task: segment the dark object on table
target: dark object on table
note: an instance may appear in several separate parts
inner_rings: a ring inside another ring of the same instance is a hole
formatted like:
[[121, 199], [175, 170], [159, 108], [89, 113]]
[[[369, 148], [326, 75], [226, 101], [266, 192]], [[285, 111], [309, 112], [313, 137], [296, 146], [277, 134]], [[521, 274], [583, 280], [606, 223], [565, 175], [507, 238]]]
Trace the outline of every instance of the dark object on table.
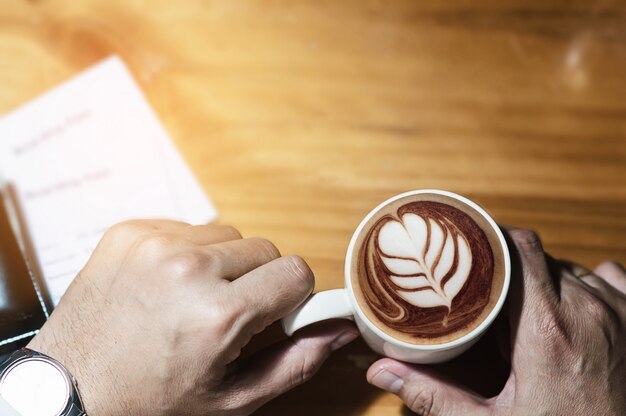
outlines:
[[47, 318], [47, 307], [42, 296], [38, 295], [38, 285], [35, 281], [32, 271], [29, 267], [12, 227], [7, 207], [3, 202], [2, 194], [0, 194], [0, 354], [5, 354], [15, 350], [25, 345], [45, 322]]

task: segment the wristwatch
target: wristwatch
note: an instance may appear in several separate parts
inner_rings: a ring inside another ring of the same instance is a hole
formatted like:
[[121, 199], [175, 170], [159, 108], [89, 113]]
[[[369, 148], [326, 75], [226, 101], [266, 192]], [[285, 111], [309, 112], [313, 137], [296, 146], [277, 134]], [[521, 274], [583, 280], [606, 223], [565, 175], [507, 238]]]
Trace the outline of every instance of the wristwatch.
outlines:
[[26, 348], [22, 348], [11, 355], [4, 363], [0, 364], [0, 396], [22, 416], [86, 416], [78, 390], [76, 382], [67, 370], [56, 360], [44, 354]]

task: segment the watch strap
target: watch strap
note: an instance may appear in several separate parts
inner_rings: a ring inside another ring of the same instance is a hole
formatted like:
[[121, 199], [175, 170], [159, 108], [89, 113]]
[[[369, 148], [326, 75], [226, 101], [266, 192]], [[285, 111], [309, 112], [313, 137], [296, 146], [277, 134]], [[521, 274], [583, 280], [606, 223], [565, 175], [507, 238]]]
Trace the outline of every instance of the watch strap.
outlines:
[[74, 403], [71, 403], [70, 407], [67, 412], [66, 415], [69, 416], [86, 416], [86, 413]]

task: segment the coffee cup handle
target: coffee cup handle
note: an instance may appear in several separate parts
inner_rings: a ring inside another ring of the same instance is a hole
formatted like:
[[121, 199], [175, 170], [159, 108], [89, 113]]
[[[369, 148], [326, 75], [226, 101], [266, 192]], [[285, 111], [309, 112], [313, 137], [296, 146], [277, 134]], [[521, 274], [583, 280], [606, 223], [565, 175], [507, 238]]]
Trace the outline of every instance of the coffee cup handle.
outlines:
[[312, 295], [301, 305], [294, 311], [281, 320], [284, 331], [286, 335], [290, 336], [299, 329], [316, 322], [336, 318], [353, 319], [354, 310], [347, 293], [346, 289], [336, 289], [332, 290], [324, 291]]

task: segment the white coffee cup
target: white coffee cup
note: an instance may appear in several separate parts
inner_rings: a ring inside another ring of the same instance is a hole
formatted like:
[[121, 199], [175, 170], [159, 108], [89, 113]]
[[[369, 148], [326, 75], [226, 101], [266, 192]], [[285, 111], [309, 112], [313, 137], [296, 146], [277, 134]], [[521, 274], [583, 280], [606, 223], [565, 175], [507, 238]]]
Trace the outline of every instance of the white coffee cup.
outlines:
[[[437, 190], [415, 190], [395, 196], [383, 202], [370, 212], [361, 222], [354, 233], [347, 251], [344, 270], [345, 288], [325, 291], [313, 295], [300, 307], [282, 320], [283, 328], [286, 334], [290, 336], [300, 328], [319, 321], [335, 318], [353, 319], [367, 344], [376, 352], [389, 357], [408, 362], [425, 364], [446, 361], [459, 355], [473, 345], [485, 332], [495, 319], [502, 307], [508, 291], [510, 280], [510, 256], [505, 239], [496, 223], [481, 207], [464, 197], [447, 191]], [[458, 200], [468, 205], [482, 215], [492, 228], [502, 246], [504, 278], [502, 290], [496, 304], [486, 318], [470, 332], [452, 341], [440, 344], [429, 344], [421, 345], [413, 344], [394, 338], [380, 329], [370, 321], [358, 304], [353, 291], [351, 275], [351, 261], [357, 238], [372, 216], [388, 204], [405, 197], [423, 193], [438, 194]]]

